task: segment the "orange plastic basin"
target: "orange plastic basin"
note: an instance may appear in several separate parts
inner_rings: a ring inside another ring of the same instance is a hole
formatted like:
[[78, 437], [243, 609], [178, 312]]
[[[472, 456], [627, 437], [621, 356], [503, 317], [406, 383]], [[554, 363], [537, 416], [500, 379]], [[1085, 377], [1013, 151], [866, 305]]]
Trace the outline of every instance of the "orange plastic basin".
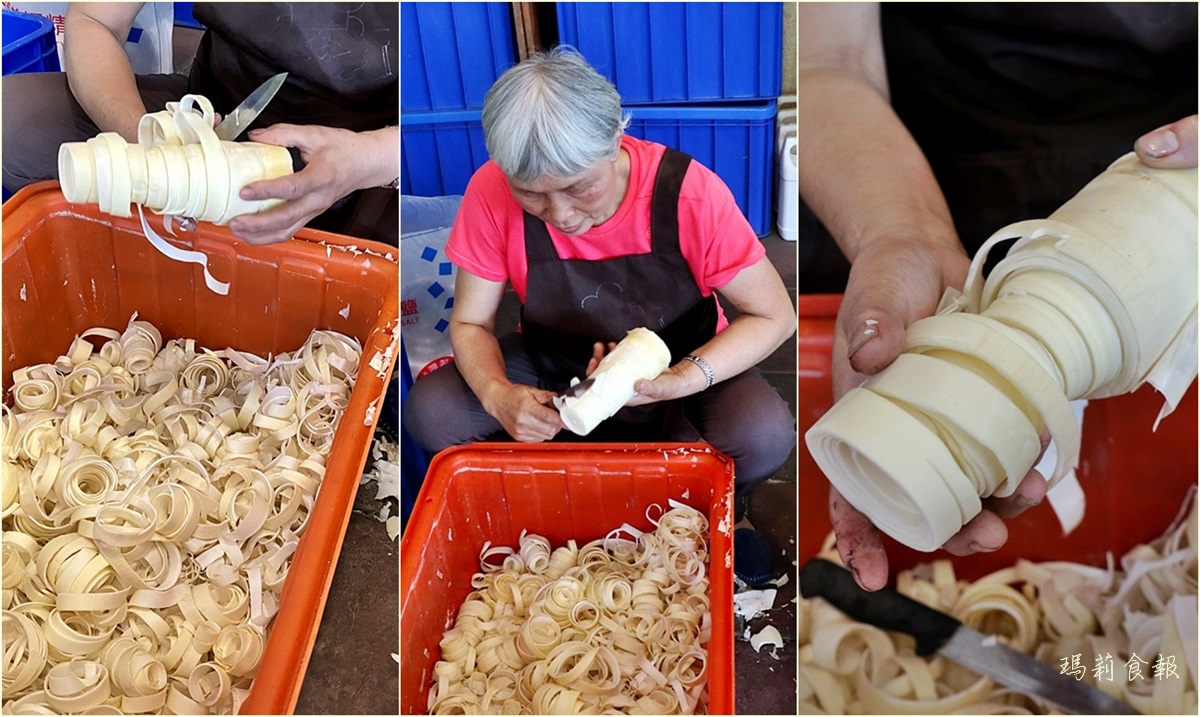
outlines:
[[[54, 359], [66, 351], [75, 335], [95, 325], [124, 330], [132, 314], [157, 326], [166, 340], [187, 336], [210, 348], [231, 347], [263, 355], [296, 349], [314, 328], [334, 330], [358, 339], [363, 346], [363, 362], [348, 407], [336, 432], [325, 476], [304, 535], [295, 554], [257, 676], [242, 713], [281, 714], [293, 711], [310, 655], [391, 368], [387, 361], [383, 377], [367, 363], [380, 352], [398, 352], [393, 331], [397, 324], [399, 275], [396, 249], [379, 243], [304, 229], [294, 240], [261, 248], [238, 241], [224, 228], [206, 224], [172, 242], [207, 254], [215, 278], [232, 283], [228, 296], [219, 296], [206, 289], [200, 266], [168, 260], [148, 243], [137, 219], [120, 219], [101, 214], [96, 206], [67, 204], [55, 182], [44, 182], [22, 189], [3, 206], [3, 361], [3, 384], [8, 390], [13, 369]], [[146, 218], [155, 226], [157, 214]]]
[[726, 456], [700, 444], [540, 444], [482, 443], [443, 451], [433, 458], [401, 543], [401, 714], [421, 714], [427, 712], [427, 696], [444, 631], [453, 625], [462, 602], [471, 591], [470, 578], [478, 569], [482, 544], [516, 546], [522, 529], [545, 536], [555, 548], [572, 538], [581, 543], [599, 538], [626, 522], [642, 530], [653, 529], [645, 514], [651, 503], [666, 507], [670, 498], [703, 512], [710, 522], [709, 571], [712, 630], [707, 663], [710, 714], [733, 714], [734, 704], [732, 522], [733, 461]]
[[[1087, 502], [1084, 521], [1066, 537], [1047, 501], [1007, 522], [1010, 538], [997, 552], [956, 558], [943, 551], [924, 553], [912, 550], [884, 537], [892, 574], [916, 564], [942, 558], [951, 558], [957, 576], [973, 580], [1011, 565], [1021, 558], [1034, 561], [1066, 560], [1103, 567], [1109, 552], [1118, 558], [1134, 546], [1157, 538], [1175, 517], [1189, 488], [1197, 482], [1197, 388], [1193, 383], [1175, 412], [1161, 422], [1156, 433], [1150, 430], [1162, 405], [1162, 398], [1148, 385], [1129, 395], [1091, 401], [1085, 410], [1081, 454], [1077, 474]], [[799, 432], [802, 436], [833, 403], [830, 364], [835, 317], [841, 296], [837, 295], [799, 296]], [[831, 527], [827, 510], [828, 483], [801, 440], [799, 454], [800, 546], [801, 564], [818, 552]]]

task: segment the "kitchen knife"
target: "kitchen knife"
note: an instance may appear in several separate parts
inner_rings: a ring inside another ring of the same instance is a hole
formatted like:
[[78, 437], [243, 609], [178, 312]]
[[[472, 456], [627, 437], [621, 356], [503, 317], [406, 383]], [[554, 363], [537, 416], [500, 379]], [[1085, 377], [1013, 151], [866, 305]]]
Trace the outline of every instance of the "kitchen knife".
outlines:
[[267, 80], [255, 90], [214, 129], [218, 138], [222, 140], [231, 141], [240, 135], [242, 131], [252, 123], [275, 95], [286, 79], [289, 73], [283, 72]]
[[821, 597], [847, 615], [861, 622], [882, 628], [907, 633], [917, 639], [917, 655], [925, 656], [935, 652], [952, 661], [1020, 693], [1042, 699], [1068, 712], [1076, 714], [1139, 714], [1132, 707], [1073, 677], [1062, 673], [1057, 669], [998, 642], [995, 636], [987, 636], [963, 624], [956, 619], [887, 588], [872, 593], [862, 589], [847, 569], [823, 559], [812, 559], [804, 566], [800, 575], [801, 594], [805, 597]]
[[576, 397], [580, 396], [588, 389], [592, 386], [595, 381], [595, 378], [588, 378], [567, 388], [558, 394], [559, 397]]

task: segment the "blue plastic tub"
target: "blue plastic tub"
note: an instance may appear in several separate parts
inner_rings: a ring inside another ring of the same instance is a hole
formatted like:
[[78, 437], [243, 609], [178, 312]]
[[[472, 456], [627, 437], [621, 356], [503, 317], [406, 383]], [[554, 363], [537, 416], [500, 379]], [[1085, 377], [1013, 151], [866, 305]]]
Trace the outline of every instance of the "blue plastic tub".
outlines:
[[488, 89], [505, 70], [516, 62], [513, 22], [509, 3], [468, 2], [401, 2], [401, 107], [403, 111], [442, 111], [481, 108]]
[[60, 71], [53, 23], [48, 19], [40, 16], [15, 12], [4, 9], [0, 18], [0, 31], [2, 41], [2, 75], [8, 75], [29, 72], [55, 72]]
[[205, 29], [203, 25], [195, 19], [193, 12], [193, 2], [174, 2], [174, 16], [173, 25], [195, 29]]
[[625, 104], [713, 102], [775, 99], [780, 94], [782, 66], [782, 3], [717, 2], [561, 2], [557, 4], [560, 43], [574, 45], [598, 71], [615, 84]]
[[489, 159], [484, 140], [480, 109], [443, 112], [401, 112], [401, 178], [400, 187], [402, 194], [420, 196], [463, 195], [471, 175]]
[[[773, 101], [750, 104], [647, 106], [627, 108], [633, 117], [627, 132], [632, 136], [654, 141], [683, 151], [716, 172], [729, 187], [741, 210], [759, 236], [770, 234], [774, 159], [773, 136], [776, 105]], [[418, 196], [434, 196], [463, 194], [471, 175], [489, 159], [484, 142], [479, 110], [454, 112], [401, 114], [401, 192]]]
[[690, 155], [702, 164], [715, 171], [730, 189], [738, 205], [759, 237], [769, 234], [772, 227], [771, 215], [774, 159], [773, 138], [776, 103], [771, 101], [747, 105], [663, 106], [629, 107], [632, 119], [627, 131], [629, 135], [671, 146]]

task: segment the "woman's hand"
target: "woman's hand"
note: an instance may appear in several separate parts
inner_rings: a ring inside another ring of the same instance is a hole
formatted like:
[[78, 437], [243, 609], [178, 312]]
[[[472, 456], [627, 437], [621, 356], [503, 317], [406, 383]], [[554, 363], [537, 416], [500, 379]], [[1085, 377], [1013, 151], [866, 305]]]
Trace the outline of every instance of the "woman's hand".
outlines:
[[1166, 125], [1144, 135], [1135, 142], [1134, 150], [1141, 161], [1146, 165], [1157, 168], [1193, 168], [1197, 166], [1197, 116], [1193, 115], [1176, 122]]
[[494, 387], [482, 400], [486, 411], [500, 422], [507, 433], [518, 442], [535, 443], [551, 440], [564, 426], [557, 411], [549, 405], [555, 393], [526, 385], [509, 384]]
[[291, 239], [306, 223], [355, 190], [387, 185], [396, 175], [398, 132], [393, 128], [369, 132], [355, 132], [331, 127], [277, 124], [270, 127], [249, 132], [248, 136], [252, 141], [297, 148], [306, 166], [295, 174], [250, 183], [241, 190], [240, 197], [245, 200], [284, 199], [284, 203], [265, 212], [235, 217], [228, 226], [234, 235], [252, 244], [271, 244]]
[[[949, 250], [917, 240], [898, 238], [888, 241], [874, 241], [865, 246], [854, 261], [839, 313], [834, 337], [832, 374], [835, 399], [891, 364], [904, 349], [906, 328], [917, 320], [932, 315], [946, 286], [961, 288], [971, 261], [961, 249]], [[877, 590], [885, 585], [888, 578], [888, 563], [879, 530], [830, 484], [829, 512], [840, 557], [864, 589]], [[997, 499], [997, 505], [980, 513], [946, 544], [946, 549], [956, 554], [998, 549], [1008, 537], [1001, 517], [1020, 513]], [[1007, 501], [1019, 506], [1019, 495], [1037, 503], [1045, 493], [1045, 481], [1033, 471]]]
[[899, 238], [889, 241], [875, 241], [865, 246], [853, 262], [844, 297], [839, 310], [834, 340], [832, 373], [835, 399], [892, 363], [904, 348], [906, 328], [916, 321], [933, 314], [946, 287], [962, 288], [970, 262], [962, 248], [950, 249], [917, 240]]
[[[702, 390], [705, 385], [705, 378], [700, 369], [690, 362], [683, 361], [665, 370], [653, 380], [640, 379], [635, 384], [635, 395], [624, 405], [635, 406], [684, 397]], [[593, 347], [593, 354], [588, 363], [585, 374], [590, 377], [594, 372], [605, 355], [616, 347], [617, 342], [596, 342]]]

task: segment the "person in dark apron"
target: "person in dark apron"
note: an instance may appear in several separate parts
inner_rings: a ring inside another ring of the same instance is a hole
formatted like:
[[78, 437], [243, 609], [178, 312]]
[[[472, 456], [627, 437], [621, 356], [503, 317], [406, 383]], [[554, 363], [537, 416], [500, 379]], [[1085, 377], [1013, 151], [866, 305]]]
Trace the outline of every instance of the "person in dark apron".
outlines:
[[[837, 242], [851, 264], [834, 339], [834, 391], [836, 397], [888, 365], [903, 348], [905, 327], [932, 312], [946, 287], [962, 288], [971, 254], [995, 231], [1015, 221], [1047, 216], [1117, 158], [1133, 149], [1151, 166], [1196, 166], [1197, 5], [1182, 3], [857, 3], [799, 7], [799, 182], [802, 198], [815, 216], [800, 243]], [[876, 529], [832, 490], [829, 505], [842, 557], [864, 587], [880, 588], [887, 580], [887, 561]], [[1041, 501], [1047, 485], [1033, 470], [1011, 499], [995, 502], [944, 546], [956, 555], [997, 549], [1008, 537], [1002, 521]]]
[[391, 3], [194, 3], [194, 17], [207, 27], [189, 74], [134, 76], [118, 38], [125, 38], [141, 3], [72, 3], [66, 20], [66, 72], [10, 75], [3, 80], [3, 186], [12, 192], [29, 183], [57, 177], [57, 148], [64, 142], [86, 140], [102, 131], [114, 131], [135, 143], [138, 119], [191, 92], [209, 97], [218, 113], [227, 114], [264, 81], [281, 72], [289, 72], [287, 80], [249, 130], [238, 138], [293, 147], [298, 172], [288, 177], [253, 183], [241, 192], [244, 199], [277, 197], [289, 200], [270, 211], [233, 219], [229, 230], [247, 242], [259, 244], [285, 241], [303, 225], [397, 245], [399, 200], [394, 185], [398, 175], [398, 6]]
[[[678, 151], [626, 136], [617, 91], [573, 50], [559, 48], [509, 68], [484, 100], [483, 125], [491, 160], [472, 176], [445, 251], [459, 269], [450, 332], [455, 361], [415, 381], [404, 407], [403, 424], [413, 439], [429, 452], [501, 435], [525, 442], [584, 440], [567, 432], [550, 398], [592, 369], [608, 349], [634, 327], [655, 331], [670, 349], [672, 365], [653, 381], [639, 381], [635, 399], [585, 438], [606, 441], [706, 441], [734, 459], [739, 508], [748, 492], [780, 468], [796, 445], [795, 423], [785, 402], [754, 367], [793, 334], [797, 325], [791, 301], [755, 234], [716, 175]], [[498, 338], [494, 332], [500, 301], [510, 281], [522, 304], [520, 330]], [[727, 321], [714, 289], [740, 313]]]

